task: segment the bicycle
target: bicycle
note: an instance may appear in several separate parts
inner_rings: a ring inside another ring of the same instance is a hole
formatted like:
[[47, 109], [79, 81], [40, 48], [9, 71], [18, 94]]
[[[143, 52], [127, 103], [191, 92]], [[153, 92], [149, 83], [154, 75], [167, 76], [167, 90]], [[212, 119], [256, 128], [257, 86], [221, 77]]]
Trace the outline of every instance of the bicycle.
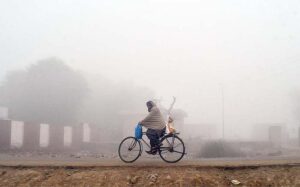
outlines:
[[[184, 142], [178, 137], [179, 133], [175, 132], [177, 133], [173, 133], [165, 134], [160, 138], [160, 143], [158, 148], [158, 152], [162, 160], [169, 163], [175, 163], [181, 160], [186, 153], [185, 154], [185, 149]], [[125, 138], [121, 141], [118, 151], [119, 155], [119, 156], [122, 161], [126, 163], [131, 163], [135, 161], [142, 155], [143, 149], [143, 143], [150, 148], [149, 149], [152, 147], [143, 139], [144, 138], [138, 139], [134, 137], [130, 136]], [[146, 134], [146, 132], [142, 132], [142, 136]]]

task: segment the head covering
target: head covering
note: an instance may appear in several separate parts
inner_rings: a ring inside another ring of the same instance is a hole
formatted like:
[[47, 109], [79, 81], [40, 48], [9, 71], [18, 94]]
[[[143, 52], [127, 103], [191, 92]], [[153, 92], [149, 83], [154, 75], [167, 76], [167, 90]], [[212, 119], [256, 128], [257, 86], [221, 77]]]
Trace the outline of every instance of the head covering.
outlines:
[[156, 105], [153, 101], [149, 101], [146, 103], [148, 110], [149, 113], [153, 107], [156, 107]]

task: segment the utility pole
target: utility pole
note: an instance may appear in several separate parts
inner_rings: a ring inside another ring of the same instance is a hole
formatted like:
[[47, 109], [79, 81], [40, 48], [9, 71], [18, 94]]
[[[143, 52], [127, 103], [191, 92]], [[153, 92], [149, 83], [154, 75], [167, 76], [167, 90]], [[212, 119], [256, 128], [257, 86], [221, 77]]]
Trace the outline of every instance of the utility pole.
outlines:
[[223, 84], [221, 84], [221, 92], [222, 106], [222, 138], [224, 141], [225, 137], [224, 130], [225, 130], [224, 115], [224, 91]]

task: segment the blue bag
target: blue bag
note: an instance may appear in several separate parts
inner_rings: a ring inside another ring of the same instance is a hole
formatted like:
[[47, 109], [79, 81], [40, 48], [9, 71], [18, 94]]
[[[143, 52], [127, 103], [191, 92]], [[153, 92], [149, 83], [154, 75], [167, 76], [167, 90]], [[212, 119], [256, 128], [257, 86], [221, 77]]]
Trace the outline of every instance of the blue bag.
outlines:
[[140, 139], [142, 138], [142, 126], [139, 124], [138, 124], [135, 129], [135, 138]]

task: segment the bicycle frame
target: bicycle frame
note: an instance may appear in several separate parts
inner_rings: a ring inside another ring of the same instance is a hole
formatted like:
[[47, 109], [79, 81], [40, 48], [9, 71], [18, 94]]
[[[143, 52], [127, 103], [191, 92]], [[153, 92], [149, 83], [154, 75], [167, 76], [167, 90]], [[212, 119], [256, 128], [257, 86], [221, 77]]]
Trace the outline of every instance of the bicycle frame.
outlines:
[[[150, 149], [151, 149], [151, 147], [147, 142], [147, 141], [143, 139], [143, 136], [147, 134], [145, 133], [147, 132], [142, 132], [143, 135], [141, 139], [138, 141], [143, 142], [142, 144], [141, 142], [141, 151], [140, 155], [143, 151], [143, 143]], [[162, 148], [169, 149], [173, 149], [174, 143], [174, 139], [173, 137], [171, 144], [168, 140], [169, 145], [168, 147], [164, 147]], [[166, 136], [172, 135], [170, 136], [174, 137], [176, 134], [180, 134], [179, 133], [175, 133], [173, 134], [166, 134], [161, 137], [160, 140]]]
[[[161, 137], [160, 138], [158, 150], [159, 156], [166, 162], [171, 163], [175, 163], [182, 159], [182, 157], [186, 154], [185, 149], [184, 143], [177, 135], [180, 133], [166, 133]], [[148, 142], [148, 140], [142, 137], [140, 138], [142, 139], [137, 139], [134, 137], [131, 136], [124, 138], [122, 142], [120, 143], [118, 152], [121, 159], [123, 161], [127, 163], [131, 163], [138, 159], [142, 154], [143, 150], [143, 144], [144, 144], [150, 149], [152, 148], [151, 147]], [[122, 153], [121, 148], [124, 142], [126, 142], [127, 141], [127, 146], [124, 148], [129, 150], [129, 155], [131, 151], [139, 151], [135, 153], [136, 156], [133, 155], [132, 160], [126, 158], [127, 152], [123, 152], [126, 154], [123, 157]], [[179, 153], [179, 155], [177, 154], [178, 155], [174, 157], [170, 157], [169, 152], [170, 153], [174, 156], [175, 155], [171, 153]], [[179, 146], [182, 148], [179, 151], [177, 148], [175, 148]], [[146, 132], [142, 132], [142, 135], [146, 135]], [[131, 140], [130, 143], [126, 140]]]
[[143, 143], [150, 149], [151, 149], [151, 147], [147, 142], [147, 141], [143, 139], [143, 136], [147, 134], [145, 133], [147, 132], [142, 132], [143, 135], [141, 139], [139, 141], [143, 142], [142, 144], [141, 142], [141, 149], [140, 156], [142, 154], [143, 150]]

